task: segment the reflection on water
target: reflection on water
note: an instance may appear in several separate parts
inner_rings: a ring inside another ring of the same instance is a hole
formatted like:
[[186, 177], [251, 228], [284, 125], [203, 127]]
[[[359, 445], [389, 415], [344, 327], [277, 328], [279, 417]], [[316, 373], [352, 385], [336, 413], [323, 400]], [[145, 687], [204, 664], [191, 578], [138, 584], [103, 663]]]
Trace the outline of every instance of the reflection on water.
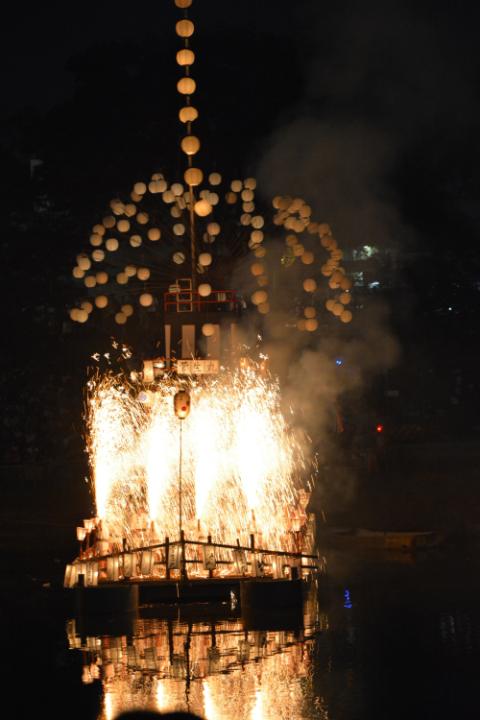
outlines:
[[[261, 619], [249, 625], [232, 610], [229, 619], [198, 619], [199, 608], [169, 608], [163, 612], [159, 606], [157, 617], [132, 620], [132, 634], [80, 636], [75, 619], [68, 622], [67, 631], [70, 648], [84, 652], [83, 683], [88, 684], [100, 678], [104, 690], [101, 720], [113, 720], [120, 712], [136, 708], [155, 709], [160, 711], [187, 710], [211, 720], [224, 719], [266, 720], [276, 718], [327, 717], [322, 698], [313, 694], [313, 655], [316, 635], [328, 626], [326, 615], [319, 612], [316, 588], [313, 584], [304, 601], [302, 625], [293, 615], [291, 621], [283, 617], [277, 623], [277, 629], [262, 630]], [[269, 618], [266, 625], [275, 627], [275, 619]], [[169, 620], [168, 613], [179, 618]]]

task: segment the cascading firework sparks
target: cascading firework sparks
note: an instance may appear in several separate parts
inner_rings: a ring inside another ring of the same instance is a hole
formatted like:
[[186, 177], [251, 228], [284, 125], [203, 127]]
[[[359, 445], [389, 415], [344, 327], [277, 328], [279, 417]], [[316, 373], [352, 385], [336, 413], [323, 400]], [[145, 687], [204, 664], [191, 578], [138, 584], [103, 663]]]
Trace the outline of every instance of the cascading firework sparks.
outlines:
[[183, 422], [182, 461], [182, 526], [189, 537], [210, 535], [215, 543], [248, 543], [250, 534], [255, 532], [257, 545], [277, 549], [289, 549], [291, 520], [299, 505], [298, 496], [302, 486], [299, 474], [304, 465], [300, 441], [287, 424], [281, 412], [279, 388], [277, 382], [260, 377], [254, 370], [248, 369], [201, 380], [191, 379], [187, 385], [192, 401], [192, 411], [187, 419], [180, 421], [174, 415], [173, 395], [186, 384], [166, 375], [156, 387], [148, 405], [137, 400], [139, 389], [116, 377], [106, 376], [93, 383], [89, 401], [88, 426], [90, 459], [98, 516], [112, 538], [125, 538], [133, 548], [167, 537], [177, 540], [179, 525], [179, 423]]

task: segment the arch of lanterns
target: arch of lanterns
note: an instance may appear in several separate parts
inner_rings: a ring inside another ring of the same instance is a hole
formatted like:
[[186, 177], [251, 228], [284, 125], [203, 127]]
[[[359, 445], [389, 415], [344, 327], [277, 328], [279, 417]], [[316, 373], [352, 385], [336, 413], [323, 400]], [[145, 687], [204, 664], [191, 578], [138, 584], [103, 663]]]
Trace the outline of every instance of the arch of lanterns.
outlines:
[[174, 0], [185, 16], [175, 24], [177, 35], [184, 40], [184, 46], [177, 52], [176, 59], [184, 74], [176, 85], [185, 103], [179, 112], [179, 118], [186, 128], [180, 144], [188, 162], [182, 182], [170, 180], [160, 173], [154, 173], [148, 182], [136, 181], [131, 192], [112, 199], [109, 212], [94, 225], [88, 241], [89, 248], [78, 254], [73, 276], [84, 283], [89, 295], [70, 311], [70, 318], [80, 323], [86, 322], [94, 308], [107, 309], [112, 297], [125, 299], [114, 319], [120, 326], [136, 313], [136, 306], [149, 307], [154, 303], [155, 293], [182, 278], [188, 277], [201, 296], [208, 297], [214, 289], [222, 287], [224, 277], [243, 264], [248, 263], [259, 288], [250, 298], [262, 314], [269, 313], [268, 241], [284, 235], [287, 248], [281, 262], [288, 267], [297, 261], [305, 265], [303, 288], [310, 298], [297, 325], [302, 330], [316, 331], [318, 324], [313, 298], [317, 285], [319, 253], [329, 253], [320, 269], [331, 291], [331, 296], [326, 302], [326, 309], [346, 324], [353, 319], [350, 308], [352, 282], [341, 265], [343, 254], [328, 224], [313, 221], [311, 208], [300, 198], [277, 196], [270, 205], [256, 196], [257, 181], [253, 178], [233, 180], [226, 189], [219, 172], [211, 172], [206, 179], [202, 170], [192, 164], [202, 144], [191, 129], [199, 113], [191, 102], [197, 86], [190, 72], [196, 57], [189, 44], [195, 27], [186, 13], [193, 0]]

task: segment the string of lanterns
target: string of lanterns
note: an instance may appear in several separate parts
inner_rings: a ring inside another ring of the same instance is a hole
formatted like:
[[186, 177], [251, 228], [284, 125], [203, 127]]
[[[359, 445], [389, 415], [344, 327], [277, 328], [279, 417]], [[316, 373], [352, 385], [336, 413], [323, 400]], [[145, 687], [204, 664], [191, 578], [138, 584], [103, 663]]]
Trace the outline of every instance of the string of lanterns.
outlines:
[[[89, 240], [92, 251], [78, 254], [72, 277], [82, 281], [89, 292], [89, 298], [70, 311], [70, 319], [84, 324], [95, 307], [102, 310], [108, 307], [110, 295], [117, 294], [128, 300], [137, 295], [140, 307], [147, 308], [155, 303], [155, 291], [187, 277], [202, 298], [209, 297], [214, 286], [221, 287], [225, 276], [247, 259], [249, 249], [255, 257], [250, 270], [260, 288], [250, 298], [261, 314], [270, 312], [265, 238], [277, 238], [280, 225], [289, 231], [285, 239], [288, 249], [281, 261], [286, 268], [298, 261], [308, 267], [314, 265], [316, 248], [306, 249], [310, 239], [317, 238], [330, 255], [321, 270], [335, 296], [326, 301], [326, 308], [344, 323], [351, 322], [352, 312], [345, 307], [351, 302], [351, 281], [340, 264], [343, 254], [326, 223], [319, 224], [311, 220], [312, 209], [302, 199], [283, 196], [273, 198], [273, 207], [260, 212], [255, 205], [256, 179], [233, 180], [223, 199], [233, 215], [237, 214], [235, 222], [227, 221], [223, 228], [215, 218], [216, 208], [221, 200], [218, 190], [223, 178], [215, 171], [208, 176], [208, 187], [194, 194], [204, 180], [203, 171], [193, 165], [193, 159], [201, 147], [199, 138], [192, 134], [192, 124], [198, 117], [198, 110], [190, 103], [197, 86], [190, 73], [195, 57], [189, 43], [195, 27], [186, 14], [193, 0], [175, 0], [175, 4], [184, 11], [184, 17], [176, 23], [176, 33], [185, 42], [175, 57], [184, 74], [176, 86], [186, 103], [179, 111], [179, 120], [187, 126], [179, 145], [187, 157], [188, 165], [183, 177], [186, 187], [180, 182], [169, 183], [161, 173], [154, 173], [149, 182], [137, 181], [128, 196], [114, 198], [110, 203], [110, 213], [94, 225]], [[312, 297], [297, 324], [298, 329], [313, 331], [318, 327], [313, 299], [318, 284], [312, 277], [303, 280], [303, 290]], [[135, 311], [133, 302], [125, 302], [114, 316], [117, 324], [125, 324]], [[197, 277], [205, 279], [197, 285]]]

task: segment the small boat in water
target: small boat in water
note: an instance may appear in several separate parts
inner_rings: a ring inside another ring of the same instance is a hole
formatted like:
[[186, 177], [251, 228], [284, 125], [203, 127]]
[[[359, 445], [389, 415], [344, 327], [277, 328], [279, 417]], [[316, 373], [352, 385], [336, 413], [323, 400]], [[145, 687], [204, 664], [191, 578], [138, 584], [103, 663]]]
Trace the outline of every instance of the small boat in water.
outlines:
[[373, 531], [357, 528], [331, 528], [317, 536], [317, 544], [321, 547], [341, 549], [375, 549], [408, 551], [438, 547], [445, 539], [443, 534], [438, 532], [401, 532]]

